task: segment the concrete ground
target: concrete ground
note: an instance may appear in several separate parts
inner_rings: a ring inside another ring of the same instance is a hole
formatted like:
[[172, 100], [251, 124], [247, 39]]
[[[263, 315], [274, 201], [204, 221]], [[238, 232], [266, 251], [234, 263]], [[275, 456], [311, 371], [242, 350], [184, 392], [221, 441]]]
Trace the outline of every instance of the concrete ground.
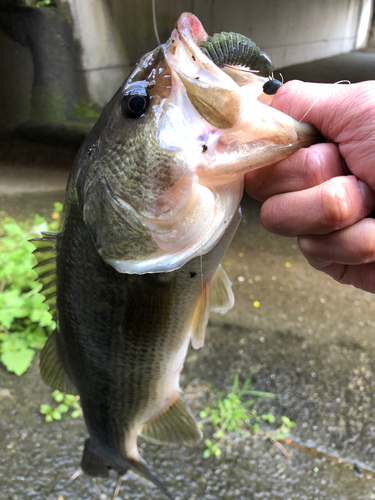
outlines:
[[[226, 315], [212, 314], [204, 349], [190, 351], [181, 377], [186, 396], [197, 416], [209, 401], [211, 387], [229, 392], [236, 373], [242, 382], [254, 367], [253, 388], [278, 394], [278, 398], [265, 400], [257, 405], [258, 414], [272, 412], [276, 417], [287, 416], [296, 423], [291, 439], [284, 445], [290, 457], [286, 459], [276, 448], [258, 435], [248, 440], [234, 435], [230, 447], [219, 459], [202, 457], [204, 443], [188, 448], [163, 447], [142, 443], [141, 448], [145, 458], [162, 479], [176, 500], [210, 499], [357, 500], [375, 499], [375, 300], [373, 295], [335, 283], [332, 279], [310, 268], [300, 253], [294, 238], [282, 238], [266, 233], [259, 221], [260, 204], [246, 196], [242, 202], [244, 218], [222, 263], [232, 281], [236, 300], [235, 307]], [[25, 500], [111, 499], [116, 477], [94, 480], [82, 475], [76, 476], [86, 434], [83, 421], [65, 418], [60, 422], [46, 423], [39, 411], [40, 404], [51, 402], [50, 390], [41, 382], [36, 359], [29, 371], [19, 379], [0, 368], [0, 499]], [[53, 201], [62, 201], [73, 155], [71, 150], [8, 141], [0, 156], [0, 209], [21, 221], [36, 213], [50, 217]], [[323, 81], [375, 79], [375, 52], [356, 52], [282, 70], [284, 77]], [[119, 498], [144, 500], [161, 498], [159, 493], [136, 478], [128, 478], [121, 488]], [[204, 436], [212, 439], [213, 429], [205, 425]]]

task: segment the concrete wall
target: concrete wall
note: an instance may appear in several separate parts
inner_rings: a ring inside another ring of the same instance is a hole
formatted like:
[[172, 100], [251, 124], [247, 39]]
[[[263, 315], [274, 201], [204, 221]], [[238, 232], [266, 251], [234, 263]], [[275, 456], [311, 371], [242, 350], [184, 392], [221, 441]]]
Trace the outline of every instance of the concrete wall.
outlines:
[[0, 131], [11, 129], [13, 125], [27, 121], [30, 117], [31, 113], [31, 109], [32, 87], [34, 72], [32, 57], [30, 49], [11, 39], [4, 31], [0, 29]]
[[[59, 9], [29, 9], [30, 22], [23, 17], [28, 13], [22, 8], [17, 22], [17, 7], [12, 7], [12, 1], [5, 2], [8, 7], [0, 0], [0, 133], [28, 123], [33, 126], [37, 123], [58, 123], [69, 120], [79, 120], [81, 115], [91, 113], [90, 102], [104, 106], [142, 55], [158, 46], [154, 33], [152, 11], [152, 0], [60, 0]], [[157, 25], [161, 41], [167, 40], [180, 14], [185, 11], [191, 11], [199, 17], [209, 34], [223, 30], [242, 33], [250, 37], [271, 56], [277, 69], [349, 51], [366, 42], [368, 28], [371, 24], [372, 0], [155, 0]], [[59, 90], [60, 100], [51, 91], [51, 82]]]
[[80, 44], [73, 38], [72, 23], [67, 10], [52, 8], [34, 8], [22, 5], [10, 5], [2, 7], [0, 3], [0, 131], [10, 130], [19, 124], [30, 121], [34, 124], [59, 123], [77, 118], [77, 114], [86, 102], [90, 102], [86, 92], [86, 84], [84, 75], [80, 69]]
[[[370, 0], [175, 0], [156, 0], [156, 17], [160, 38], [162, 42], [168, 38], [178, 16], [182, 11], [190, 11], [197, 15], [210, 35], [221, 30], [238, 32], [247, 35], [269, 54], [278, 68], [322, 58], [357, 49], [358, 30], [360, 23], [366, 28], [369, 24], [371, 14], [367, 13]], [[102, 105], [109, 99], [141, 55], [153, 49], [157, 44], [153, 29], [152, 8], [151, 0], [69, 0], [74, 20], [76, 37], [80, 40], [83, 51], [82, 62], [90, 94], [95, 101]]]
[[367, 46], [373, 48], [375, 48], [375, 8], [373, 8], [372, 15], [372, 19], [370, 24], [368, 40]]

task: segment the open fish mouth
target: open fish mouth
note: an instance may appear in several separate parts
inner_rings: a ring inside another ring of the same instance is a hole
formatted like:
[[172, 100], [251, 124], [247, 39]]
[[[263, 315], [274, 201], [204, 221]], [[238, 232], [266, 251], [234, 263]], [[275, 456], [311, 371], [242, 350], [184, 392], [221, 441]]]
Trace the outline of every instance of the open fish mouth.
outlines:
[[[114, 231], [111, 225], [111, 234], [97, 222], [103, 217], [96, 208], [98, 195], [97, 179], [92, 176], [87, 184], [93, 195], [86, 196], [85, 217], [99, 252], [104, 260], [121, 273], [139, 274], [167, 272], [176, 270], [198, 255], [204, 255], [215, 246], [236, 214], [243, 191], [243, 177], [246, 172], [272, 164], [283, 159], [299, 149], [321, 141], [321, 135], [310, 125], [301, 123], [271, 107], [272, 97], [263, 93], [263, 86], [269, 79], [233, 66], [220, 68], [201, 50], [200, 45], [208, 36], [199, 20], [191, 13], [181, 15], [168, 41], [143, 58], [122, 88], [120, 96], [142, 87], [144, 94], [150, 92], [150, 107], [140, 118], [138, 133], [142, 138], [142, 127], [148, 132], [146, 139], [136, 139], [149, 142], [152, 146], [145, 144], [142, 161], [160, 164], [159, 172], [152, 166], [155, 185], [150, 187], [150, 179], [139, 175], [137, 170], [127, 185], [107, 176], [105, 183], [102, 174], [100, 183], [109, 188], [108, 200], [117, 218], [124, 217], [129, 222], [132, 239], [123, 234], [123, 229]], [[140, 179], [138, 185], [129, 188], [135, 177]]]
[[203, 41], [207, 40], [208, 36], [199, 20], [193, 14], [185, 13], [179, 19], [170, 39], [166, 53], [166, 57], [176, 76], [184, 86], [188, 97], [196, 111], [212, 127], [201, 135], [207, 139], [205, 143], [207, 153], [197, 171], [201, 183], [211, 185], [226, 182], [231, 178], [235, 180], [248, 171], [274, 163], [289, 155], [294, 150], [311, 145], [322, 140], [320, 133], [311, 125], [299, 122], [279, 111], [269, 106], [272, 102], [272, 97], [263, 93], [263, 85], [269, 79], [247, 72], [243, 72], [240, 67], [225, 67], [221, 69], [203, 53], [199, 45]]

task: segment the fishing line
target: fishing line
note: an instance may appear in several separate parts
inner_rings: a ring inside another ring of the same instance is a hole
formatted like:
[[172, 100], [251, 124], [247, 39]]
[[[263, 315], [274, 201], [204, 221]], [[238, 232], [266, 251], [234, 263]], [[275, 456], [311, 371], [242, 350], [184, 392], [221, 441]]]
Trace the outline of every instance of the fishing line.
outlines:
[[[315, 105], [319, 98], [319, 97], [320, 96], [316, 97], [316, 98], [312, 104], [306, 112], [299, 121], [300, 124], [302, 121]], [[334, 85], [341, 84], [350, 84], [352, 83], [348, 80], [341, 80], [336, 82], [335, 81]]]
[[259, 70], [253, 70], [238, 66], [236, 66], [224, 63], [221, 63], [222, 65], [223, 66], [231, 68], [241, 72], [250, 73], [259, 73]]
[[299, 121], [300, 124], [302, 121], [307, 115], [315, 105], [319, 98], [319, 96], [317, 97], [316, 98], [312, 104], [306, 112]]
[[202, 251], [200, 251], [200, 270], [201, 282], [202, 300], [202, 309], [201, 309], [203, 312], [204, 306], [203, 295], [204, 291], [203, 274], [203, 262]]
[[161, 43], [158, 32], [157, 28], [156, 15], [155, 0], [152, 0], [152, 5], [153, 19], [154, 31], [156, 39], [158, 43], [158, 45], [161, 45]]

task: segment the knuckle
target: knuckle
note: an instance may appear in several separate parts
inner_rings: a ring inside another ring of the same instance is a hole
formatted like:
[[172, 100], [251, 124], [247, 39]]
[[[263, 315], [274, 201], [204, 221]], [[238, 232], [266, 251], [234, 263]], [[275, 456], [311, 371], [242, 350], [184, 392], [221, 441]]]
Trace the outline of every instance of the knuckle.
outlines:
[[305, 156], [303, 166], [304, 177], [305, 185], [308, 187], [313, 187], [322, 184], [326, 179], [324, 175], [325, 171], [321, 154], [315, 149], [305, 149]]
[[359, 245], [359, 251], [361, 262], [362, 263], [369, 263], [374, 261], [375, 259], [375, 243], [374, 239], [373, 234], [369, 233], [371, 234], [365, 234], [361, 245]]
[[273, 199], [268, 200], [263, 203], [260, 213], [260, 218], [261, 222], [265, 229], [271, 232], [277, 232], [279, 227], [279, 219], [277, 215], [278, 212], [275, 201], [277, 201]]
[[260, 201], [265, 201], [267, 198], [267, 188], [268, 190], [267, 182], [262, 172], [256, 172], [251, 172], [245, 176], [245, 187], [248, 194], [252, 197]]
[[314, 187], [323, 183], [332, 177], [342, 174], [341, 162], [339, 152], [336, 145], [327, 143], [306, 149], [303, 161], [303, 172], [305, 185], [309, 187]]
[[321, 198], [323, 217], [323, 224], [334, 230], [339, 229], [345, 225], [350, 220], [352, 212], [352, 201], [350, 191], [348, 188], [348, 184], [337, 179], [331, 179], [330, 181], [326, 182], [321, 185]]

